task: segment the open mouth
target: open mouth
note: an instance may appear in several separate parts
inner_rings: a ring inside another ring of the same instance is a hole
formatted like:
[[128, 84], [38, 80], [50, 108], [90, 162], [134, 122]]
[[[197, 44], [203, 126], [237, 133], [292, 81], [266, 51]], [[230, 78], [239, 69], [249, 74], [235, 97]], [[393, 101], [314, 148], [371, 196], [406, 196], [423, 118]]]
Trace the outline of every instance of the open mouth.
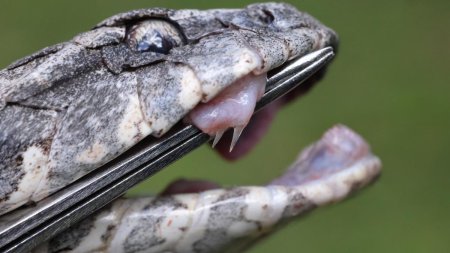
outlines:
[[[60, 232], [84, 218], [131, 187], [197, 146], [189, 142], [199, 136], [203, 142], [209, 138], [190, 126], [183, 126], [180, 120], [194, 125], [213, 138], [212, 145], [225, 159], [234, 160], [248, 153], [260, 140], [283, 105], [305, 93], [323, 75], [324, 69], [287, 95], [271, 103], [252, 117], [258, 100], [264, 100], [271, 89], [266, 90], [267, 76], [291, 60], [331, 47], [336, 50], [338, 35], [312, 17], [286, 4], [267, 3], [251, 5], [243, 10], [173, 10], [158, 8], [133, 11], [116, 15], [99, 24], [94, 29], [78, 35], [71, 40], [42, 50], [13, 64], [0, 72], [0, 142], [3, 146], [0, 150], [0, 215], [33, 201], [36, 205], [2, 216], [10, 224], [32, 224], [32, 230]], [[264, 186], [247, 186], [225, 189], [213, 182], [198, 180], [178, 180], [169, 185], [159, 196], [139, 199], [121, 199], [74, 227], [72, 241], [81, 242], [78, 237], [90, 237], [76, 230], [88, 223], [99, 244], [107, 240], [110, 245], [99, 245], [101, 249], [114, 249], [116, 244], [127, 248], [129, 241], [137, 244], [147, 242], [168, 252], [181, 242], [181, 252], [212, 252], [236, 238], [262, 233], [284, 219], [299, 215], [315, 207], [338, 201], [375, 180], [382, 166], [362, 138], [345, 126], [339, 125], [327, 131], [319, 141], [305, 149], [285, 173]], [[0, 236], [0, 243], [14, 244], [13, 240], [20, 240], [13, 225], [5, 233], [10, 237]], [[18, 223], [8, 217], [20, 217], [23, 211], [32, 213]], [[19, 236], [26, 237], [29, 231], [22, 229]], [[175, 125], [184, 127], [179, 131], [174, 130]], [[60, 217], [59, 223], [53, 223], [54, 217]]]
[[[381, 164], [380, 160], [370, 152], [370, 148], [364, 139], [347, 127], [342, 125], [337, 125], [326, 132], [319, 141], [304, 149], [296, 160], [284, 174], [268, 183], [267, 187], [278, 186], [301, 189], [301, 195], [316, 206], [332, 203], [341, 200], [350, 194], [376, 180], [380, 172]], [[187, 115], [184, 121], [195, 125], [203, 131], [213, 137], [212, 146], [223, 158], [231, 160], [238, 159], [254, 147], [268, 129], [276, 114], [284, 105], [306, 93], [321, 78], [327, 69], [323, 68], [304, 83], [285, 95], [269, 104], [252, 116], [256, 103], [262, 96], [266, 83], [266, 73], [258, 76], [249, 74], [238, 80], [213, 99], [204, 104], [200, 104]], [[214, 189], [221, 189], [220, 185], [212, 181], [179, 179], [170, 184], [162, 191], [161, 196], [172, 196], [176, 194], [205, 193]]]

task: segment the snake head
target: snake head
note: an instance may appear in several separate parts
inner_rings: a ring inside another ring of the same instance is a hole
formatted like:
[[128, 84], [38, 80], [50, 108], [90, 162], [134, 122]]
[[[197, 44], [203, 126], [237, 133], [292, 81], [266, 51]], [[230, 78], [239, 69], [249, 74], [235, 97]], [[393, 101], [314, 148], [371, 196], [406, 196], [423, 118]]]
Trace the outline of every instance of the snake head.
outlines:
[[[17, 61], [0, 72], [0, 136], [0, 161], [0, 171], [39, 171], [38, 185], [17, 198], [9, 196], [16, 190], [15, 186], [26, 181], [17, 172], [15, 180], [5, 180], [8, 186], [1, 201], [10, 201], [5, 205], [20, 205], [30, 200], [38, 200], [113, 159], [149, 135], [160, 137], [200, 104], [209, 103], [234, 84], [244, 84], [257, 83], [261, 88], [252, 91], [251, 99], [245, 101], [246, 110], [241, 107], [231, 109], [232, 112], [245, 111], [243, 115], [236, 119], [223, 118], [226, 123], [221, 129], [210, 131], [209, 124], [201, 130], [217, 137], [228, 128], [235, 128], [232, 147], [252, 115], [254, 106], [264, 87], [267, 72], [280, 66], [289, 60], [327, 46], [337, 47], [337, 34], [309, 15], [301, 12], [286, 4], [266, 3], [251, 5], [243, 9], [217, 10], [175, 10], [160, 8], [143, 9], [122, 13], [108, 18], [89, 31], [76, 35], [72, 40], [48, 47]], [[40, 163], [27, 163], [28, 152], [39, 153]], [[226, 98], [235, 96], [233, 92], [226, 92]], [[191, 117], [193, 124], [201, 125]], [[232, 88], [240, 94], [241, 89]], [[246, 92], [243, 97], [250, 97]]]

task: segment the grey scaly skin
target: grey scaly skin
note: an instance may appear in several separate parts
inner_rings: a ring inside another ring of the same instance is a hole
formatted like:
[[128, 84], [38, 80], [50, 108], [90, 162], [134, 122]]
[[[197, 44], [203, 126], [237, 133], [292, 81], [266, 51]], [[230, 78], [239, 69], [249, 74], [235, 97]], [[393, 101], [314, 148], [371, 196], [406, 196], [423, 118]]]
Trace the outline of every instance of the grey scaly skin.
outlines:
[[[159, 137], [165, 133], [199, 103], [209, 101], [232, 83], [250, 74], [261, 75], [291, 59], [324, 47], [337, 45], [337, 35], [307, 14], [299, 12], [290, 5], [268, 3], [251, 5], [241, 10], [188, 10], [144, 9], [116, 15], [104, 21], [91, 30], [76, 36], [71, 41], [52, 46], [14, 63], [0, 73], [0, 215], [27, 203], [40, 200], [116, 157], [148, 135]], [[241, 252], [274, 229], [318, 207], [339, 201], [374, 181], [380, 172], [380, 162], [362, 138], [344, 126], [336, 126], [327, 132], [321, 140], [303, 151], [295, 163], [281, 176], [265, 186], [224, 189], [205, 189], [199, 193], [179, 193], [166, 196], [117, 200], [93, 216], [38, 247], [34, 252], [152, 252], [156, 253]]]
[[284, 174], [265, 186], [250, 186], [227, 189], [211, 189], [196, 193], [173, 194], [166, 196], [117, 200], [96, 215], [88, 218], [82, 222], [48, 242], [38, 247], [33, 253], [82, 252], [91, 253], [98, 252], [130, 253], [139, 252], [164, 253], [236, 253], [244, 251], [260, 239], [293, 219], [302, 216], [315, 208], [340, 201], [371, 183], [376, 179], [380, 172], [381, 163], [378, 158], [371, 153], [368, 145], [362, 138], [345, 126], [339, 125], [327, 131], [321, 139], [304, 150]]
[[0, 215], [28, 203], [40, 200], [121, 154], [148, 135], [161, 136], [199, 103], [208, 101], [233, 82], [249, 74], [262, 74], [282, 64], [288, 60], [327, 46], [336, 46], [337, 38], [335, 33], [307, 14], [299, 12], [292, 6], [285, 4], [268, 3], [251, 5], [244, 9], [228, 10], [172, 10], [159, 8], [138, 10], [116, 15], [102, 22], [90, 31], [77, 35], [70, 41], [46, 48], [14, 63], [0, 72]]

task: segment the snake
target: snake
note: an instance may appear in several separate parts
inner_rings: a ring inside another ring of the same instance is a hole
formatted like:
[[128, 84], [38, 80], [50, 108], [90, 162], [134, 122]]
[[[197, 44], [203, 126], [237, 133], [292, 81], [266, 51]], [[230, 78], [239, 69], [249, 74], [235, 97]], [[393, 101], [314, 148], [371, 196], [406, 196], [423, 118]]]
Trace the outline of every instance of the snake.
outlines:
[[[213, 146], [220, 143], [225, 130], [233, 129], [230, 147], [246, 152], [246, 146], [238, 143], [239, 138], [251, 140], [261, 138], [256, 134], [242, 134], [247, 125], [253, 125], [251, 117], [256, 103], [264, 91], [268, 72], [291, 60], [328, 46], [338, 48], [338, 34], [310, 15], [284, 3], [251, 4], [243, 9], [177, 10], [162, 8], [141, 9], [117, 14], [99, 23], [92, 29], [77, 35], [71, 40], [48, 47], [13, 63], [0, 72], [0, 215], [41, 200], [117, 157], [148, 136], [161, 137], [177, 124], [192, 124], [214, 138]], [[337, 125], [326, 132], [320, 140], [303, 151], [295, 163], [280, 177], [265, 186], [247, 186], [223, 189], [205, 182], [179, 181], [169, 185], [164, 194], [155, 197], [119, 199], [93, 216], [37, 248], [36, 252], [240, 252], [250, 247], [257, 240], [287, 221], [320, 206], [339, 201], [374, 181], [380, 172], [381, 161], [372, 154], [368, 145], [359, 135], [343, 125]]]

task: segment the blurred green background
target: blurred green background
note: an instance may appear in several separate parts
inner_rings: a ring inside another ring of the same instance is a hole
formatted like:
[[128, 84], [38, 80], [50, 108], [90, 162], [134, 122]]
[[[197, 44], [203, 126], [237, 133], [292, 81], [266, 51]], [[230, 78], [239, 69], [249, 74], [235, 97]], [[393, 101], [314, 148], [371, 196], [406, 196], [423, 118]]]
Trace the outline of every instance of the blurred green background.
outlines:
[[[315, 1], [289, 1], [300, 9], [310, 13], [338, 32], [341, 39], [340, 50], [325, 79], [308, 95], [292, 104], [282, 111], [266, 137], [250, 155], [235, 163], [229, 163], [222, 160], [206, 146], [199, 149], [132, 191], [135, 195], [157, 191], [174, 178], [184, 177], [212, 179], [227, 186], [264, 183], [277, 175], [293, 160], [300, 149], [314, 140], [335, 123], [344, 123], [362, 134], [371, 144], [374, 152], [381, 157], [384, 166], [382, 178], [372, 187], [356, 197], [341, 204], [320, 210], [292, 224], [252, 249], [251, 252], [450, 252], [450, 29], [450, 1], [386, 1]], [[104, 18], [116, 13], [132, 9], [159, 6], [174, 8], [206, 8], [243, 7], [251, 1], [105, 1], [37, 1], [1, 0], [0, 5], [0, 66], [5, 67], [10, 62], [46, 46], [69, 39], [79, 32], [85, 31]]]

